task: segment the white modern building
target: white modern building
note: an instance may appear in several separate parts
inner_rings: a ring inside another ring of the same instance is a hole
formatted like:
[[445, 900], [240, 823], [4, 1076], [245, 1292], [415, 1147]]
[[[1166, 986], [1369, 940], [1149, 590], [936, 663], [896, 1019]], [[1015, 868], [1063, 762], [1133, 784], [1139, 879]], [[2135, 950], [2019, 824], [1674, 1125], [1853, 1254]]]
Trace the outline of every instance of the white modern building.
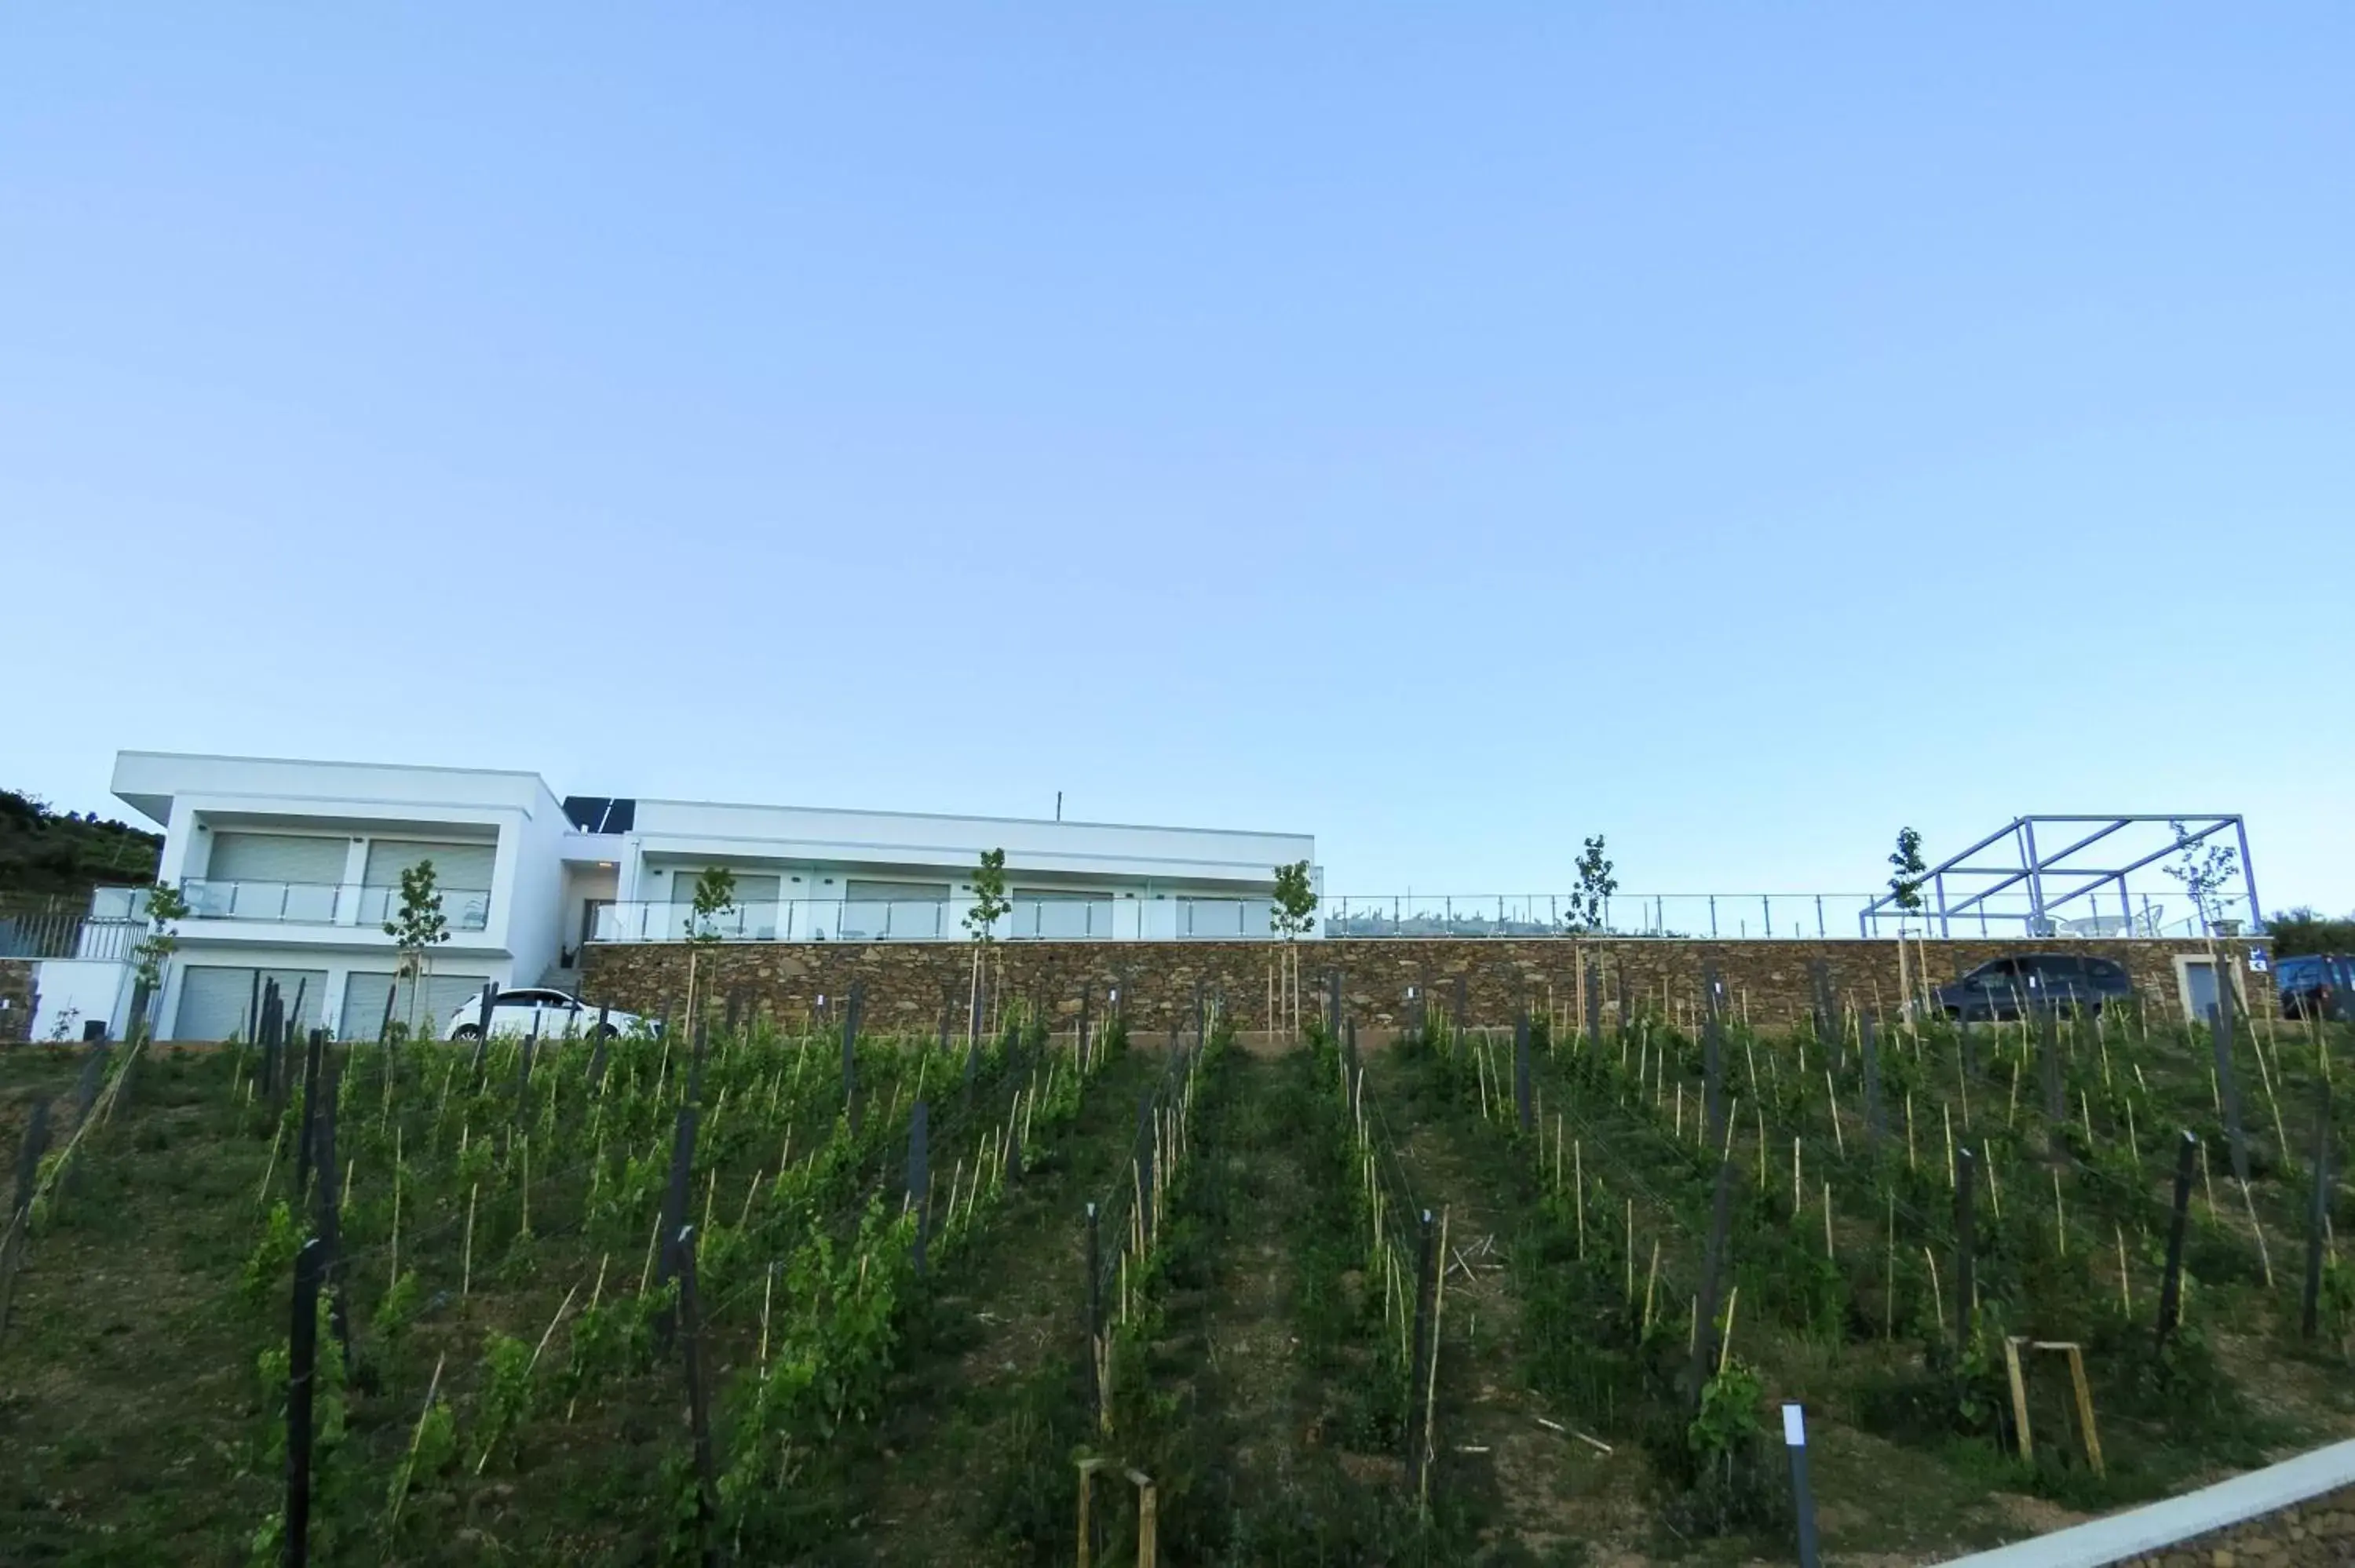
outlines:
[[[411, 1003], [383, 924], [400, 906], [400, 872], [431, 860], [448, 927], [417, 1009], [441, 1024], [488, 980], [506, 987], [568, 984], [588, 941], [675, 941], [689, 934], [694, 885], [708, 867], [732, 874], [735, 903], [712, 924], [730, 941], [963, 940], [981, 853], [1003, 849], [1011, 904], [994, 933], [1004, 939], [1171, 939], [1267, 936], [1275, 866], [1306, 861], [1321, 888], [1311, 835], [601, 797], [558, 798], [536, 773], [125, 751], [115, 761], [113, 793], [165, 831], [158, 880], [181, 886], [189, 906], [155, 1015], [166, 1038], [220, 1039], [240, 1031], [263, 980], [276, 980], [297, 1024], [372, 1038], [390, 1006], [405, 1018]], [[38, 1038], [67, 1005], [121, 1032], [130, 1013], [129, 943], [115, 940], [105, 955], [44, 963]], [[136, 920], [120, 890], [102, 890], [93, 916]]]

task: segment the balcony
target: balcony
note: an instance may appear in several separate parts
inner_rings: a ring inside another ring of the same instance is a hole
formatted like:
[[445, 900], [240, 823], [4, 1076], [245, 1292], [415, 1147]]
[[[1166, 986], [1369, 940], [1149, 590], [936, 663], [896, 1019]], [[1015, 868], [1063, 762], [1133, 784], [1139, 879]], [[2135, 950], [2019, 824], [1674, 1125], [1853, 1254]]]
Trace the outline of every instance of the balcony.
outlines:
[[[292, 924], [378, 927], [399, 913], [400, 891], [397, 886], [189, 878], [183, 890], [192, 918]], [[453, 932], [481, 931], [486, 927], [490, 892], [486, 889], [442, 888], [439, 890], [443, 916]]]
[[[1269, 906], [1263, 898], [1122, 898], [1102, 897], [1017, 898], [992, 935], [1002, 940], [1240, 939], [1270, 936]], [[747, 902], [710, 919], [707, 929], [722, 941], [933, 941], [967, 939], [963, 912], [971, 906], [938, 900], [791, 899]], [[679, 941], [697, 934], [690, 904], [633, 900], [599, 908], [591, 940], [613, 942]]]

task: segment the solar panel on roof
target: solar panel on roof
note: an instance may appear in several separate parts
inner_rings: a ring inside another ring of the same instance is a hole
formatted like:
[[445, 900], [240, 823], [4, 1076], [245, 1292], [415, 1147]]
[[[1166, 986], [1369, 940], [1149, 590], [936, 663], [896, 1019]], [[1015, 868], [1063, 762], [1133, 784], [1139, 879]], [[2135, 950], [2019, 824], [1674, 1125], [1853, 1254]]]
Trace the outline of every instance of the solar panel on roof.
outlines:
[[567, 796], [562, 802], [565, 814], [578, 830], [586, 833], [625, 833], [634, 830], [635, 800], [631, 798]]

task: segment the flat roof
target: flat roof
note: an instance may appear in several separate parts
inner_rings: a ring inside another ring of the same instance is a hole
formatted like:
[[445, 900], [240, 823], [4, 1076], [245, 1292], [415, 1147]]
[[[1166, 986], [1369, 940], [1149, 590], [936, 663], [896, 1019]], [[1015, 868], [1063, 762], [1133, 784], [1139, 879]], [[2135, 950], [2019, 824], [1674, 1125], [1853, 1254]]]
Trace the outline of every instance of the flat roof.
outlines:
[[[112, 793], [134, 810], [159, 823], [167, 823], [174, 792], [182, 788], [194, 789], [219, 788], [214, 780], [185, 781], [155, 777], [146, 765], [194, 764], [201, 768], [216, 767], [334, 770], [341, 772], [383, 772], [531, 783], [551, 800], [560, 800], [541, 774], [531, 770], [395, 762], [123, 749], [117, 754]], [[786, 813], [837, 819], [872, 819], [947, 824], [976, 824], [1044, 829], [1293, 840], [1313, 847], [1315, 835], [1305, 832], [964, 813], [615, 795], [643, 807], [666, 807], [687, 811], [701, 810]], [[256, 779], [254, 793], [267, 796], [270, 781]], [[677, 831], [654, 828], [651, 836], [677, 836]], [[567, 818], [567, 834], [581, 833]]]
[[662, 805], [686, 808], [772, 811], [781, 810], [845, 817], [861, 816], [949, 822], [969, 822], [1058, 828], [1100, 829], [1121, 832], [1178, 832], [1210, 835], [1290, 838], [1313, 841], [1313, 833], [1263, 829], [1232, 829], [1167, 824], [1105, 821], [1068, 818], [1038, 818], [973, 813], [796, 805], [784, 803], [701, 800], [648, 797], [621, 797], [634, 800], [640, 805]]

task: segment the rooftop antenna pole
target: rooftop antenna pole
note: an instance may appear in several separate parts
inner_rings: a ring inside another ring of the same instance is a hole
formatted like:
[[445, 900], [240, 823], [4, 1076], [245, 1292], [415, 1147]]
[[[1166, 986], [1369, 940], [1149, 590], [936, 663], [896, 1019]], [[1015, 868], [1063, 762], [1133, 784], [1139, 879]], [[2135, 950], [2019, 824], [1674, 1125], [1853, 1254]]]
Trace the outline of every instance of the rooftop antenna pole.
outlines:
[[1062, 819], [1062, 805], [1063, 792], [1058, 789], [1056, 797], [1055, 820], [1059, 824]]

